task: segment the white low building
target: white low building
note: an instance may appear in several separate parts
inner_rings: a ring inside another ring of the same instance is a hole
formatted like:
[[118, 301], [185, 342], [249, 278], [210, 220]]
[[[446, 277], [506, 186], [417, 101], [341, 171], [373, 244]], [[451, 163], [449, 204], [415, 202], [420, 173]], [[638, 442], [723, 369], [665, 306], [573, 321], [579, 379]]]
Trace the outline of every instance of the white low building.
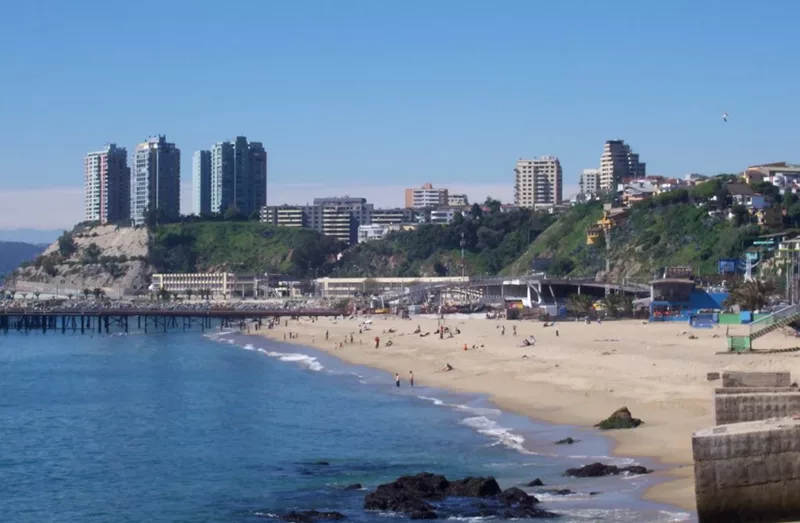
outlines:
[[229, 298], [235, 287], [236, 283], [236, 275], [232, 273], [160, 273], [152, 275], [152, 283], [150, 288], [154, 291], [164, 290], [171, 293], [184, 293], [189, 290], [196, 294], [206, 290], [210, 291], [212, 297], [225, 298]]

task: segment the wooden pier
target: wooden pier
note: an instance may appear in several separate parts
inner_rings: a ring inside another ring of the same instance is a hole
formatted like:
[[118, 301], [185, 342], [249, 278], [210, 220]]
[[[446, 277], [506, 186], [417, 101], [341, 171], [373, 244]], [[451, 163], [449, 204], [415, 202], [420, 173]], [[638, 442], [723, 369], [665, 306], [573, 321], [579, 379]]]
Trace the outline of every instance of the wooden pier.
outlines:
[[282, 317], [331, 317], [341, 315], [341, 312], [326, 310], [256, 310], [215, 309], [199, 310], [162, 309], [129, 309], [61, 310], [54, 309], [45, 311], [27, 310], [12, 310], [0, 311], [0, 332], [34, 332], [89, 333], [108, 334], [112, 332], [129, 332], [133, 330], [147, 332], [166, 332], [170, 329], [180, 329], [184, 331], [197, 327], [202, 331], [213, 328], [218, 321], [221, 328], [246, 328], [249, 321], [258, 331], [263, 325], [265, 320], [278, 320]]

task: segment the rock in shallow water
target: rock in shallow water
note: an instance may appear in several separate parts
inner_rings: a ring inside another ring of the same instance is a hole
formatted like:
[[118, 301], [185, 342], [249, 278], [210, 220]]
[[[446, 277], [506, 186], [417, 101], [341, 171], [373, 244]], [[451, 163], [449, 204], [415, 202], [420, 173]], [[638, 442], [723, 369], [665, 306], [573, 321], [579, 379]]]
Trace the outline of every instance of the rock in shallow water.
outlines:
[[359, 490], [363, 488], [361, 484], [359, 483], [354, 483], [356, 484], [352, 484], [345, 487], [345, 490]]
[[599, 462], [577, 468], [570, 468], [563, 475], [570, 477], [584, 478], [591, 477], [600, 477], [614, 475], [619, 475], [624, 473], [635, 474], [637, 475], [650, 473], [652, 471], [642, 466], [637, 465], [625, 467], [619, 467], [612, 465], [606, 465]]
[[532, 481], [526, 484], [526, 486], [531, 487], [539, 487], [544, 486], [544, 484], [541, 479], [537, 478]]
[[[551, 517], [556, 515], [534, 507], [539, 500], [516, 487], [502, 491], [494, 478], [470, 477], [461, 480], [449, 481], [443, 476], [427, 473], [422, 473], [415, 476], [404, 476], [393, 482], [378, 486], [376, 490], [365, 497], [364, 508], [370, 510], [387, 510], [402, 513], [413, 519], [435, 519], [441, 517], [481, 517], [518, 518]], [[446, 498], [455, 498], [442, 506], [436, 506], [436, 502], [441, 502]], [[465, 503], [467, 499], [481, 499], [480, 503], [474, 504]], [[464, 505], [457, 501], [460, 497], [465, 499]]]
[[570, 445], [578, 442], [580, 440], [576, 440], [571, 437], [568, 437], [554, 442], [554, 444], [559, 445], [566, 445], [564, 444]]

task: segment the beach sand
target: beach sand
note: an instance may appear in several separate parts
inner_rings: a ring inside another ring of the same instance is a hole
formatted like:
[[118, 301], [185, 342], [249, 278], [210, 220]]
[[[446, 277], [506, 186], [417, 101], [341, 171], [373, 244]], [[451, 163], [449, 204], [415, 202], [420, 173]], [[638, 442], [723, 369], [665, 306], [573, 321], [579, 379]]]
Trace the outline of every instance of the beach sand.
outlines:
[[[445, 318], [444, 325], [462, 332], [442, 340], [436, 332], [439, 320], [413, 317], [409, 320], [374, 316], [368, 330], [359, 335], [359, 326], [365, 318], [349, 319], [290, 320], [273, 329], [257, 333], [281, 341], [290, 330], [298, 336], [287, 341], [320, 349], [348, 362], [400, 374], [404, 382], [412, 370], [417, 383], [462, 392], [486, 394], [501, 408], [553, 423], [590, 427], [624, 405], [646, 423], [636, 429], [605, 431], [616, 443], [616, 455], [655, 458], [671, 467], [661, 474], [670, 478], [647, 491], [646, 498], [694, 511], [695, 505], [691, 443], [692, 431], [713, 425], [712, 394], [719, 381], [708, 381], [706, 373], [728, 370], [790, 370], [796, 376], [800, 370], [800, 356], [793, 354], [718, 354], [726, 350], [725, 326], [696, 330], [683, 323], [648, 323], [636, 320], [587, 324], [571, 321], [544, 328], [542, 322]], [[759, 347], [788, 347], [800, 345], [800, 340], [777, 331], [758, 340]], [[535, 347], [517, 346], [528, 335], [536, 336]], [[413, 333], [417, 326], [431, 335], [424, 337]], [[455, 368], [449, 372], [441, 371], [447, 362]], [[380, 337], [380, 348], [375, 349], [374, 337]], [[731, 333], [744, 328], [731, 326]]]

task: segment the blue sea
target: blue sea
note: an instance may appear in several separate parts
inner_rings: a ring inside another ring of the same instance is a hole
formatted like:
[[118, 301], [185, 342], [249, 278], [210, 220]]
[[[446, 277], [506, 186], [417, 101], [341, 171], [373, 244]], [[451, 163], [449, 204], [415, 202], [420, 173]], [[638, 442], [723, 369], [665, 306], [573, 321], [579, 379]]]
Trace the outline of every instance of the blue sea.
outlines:
[[[611, 457], [609, 442], [598, 435], [573, 428], [539, 423], [497, 409], [483, 397], [454, 394], [424, 386], [395, 388], [391, 374], [346, 364], [326, 354], [256, 337], [225, 333], [153, 333], [124, 335], [9, 334], [0, 337], [0, 520], [17, 523], [218, 522], [240, 523], [269, 521], [268, 517], [294, 510], [322, 509], [343, 512], [351, 522], [406, 521], [402, 516], [365, 512], [361, 507], [367, 491], [401, 475], [429, 471], [452, 478], [493, 475], [504, 489], [541, 478], [548, 488], [568, 488], [576, 493], [565, 497], [534, 492], [543, 502], [540, 507], [561, 514], [560, 522], [662, 523], [694, 520], [694, 516], [678, 509], [639, 500], [644, 489], [656, 479], [646, 476], [579, 480], [562, 478], [564, 469], [597, 461], [626, 465], [635, 461]], [[551, 442], [569, 436], [581, 440], [573, 446], [554, 446]], [[361, 483], [365, 490], [344, 490], [352, 483]]]

